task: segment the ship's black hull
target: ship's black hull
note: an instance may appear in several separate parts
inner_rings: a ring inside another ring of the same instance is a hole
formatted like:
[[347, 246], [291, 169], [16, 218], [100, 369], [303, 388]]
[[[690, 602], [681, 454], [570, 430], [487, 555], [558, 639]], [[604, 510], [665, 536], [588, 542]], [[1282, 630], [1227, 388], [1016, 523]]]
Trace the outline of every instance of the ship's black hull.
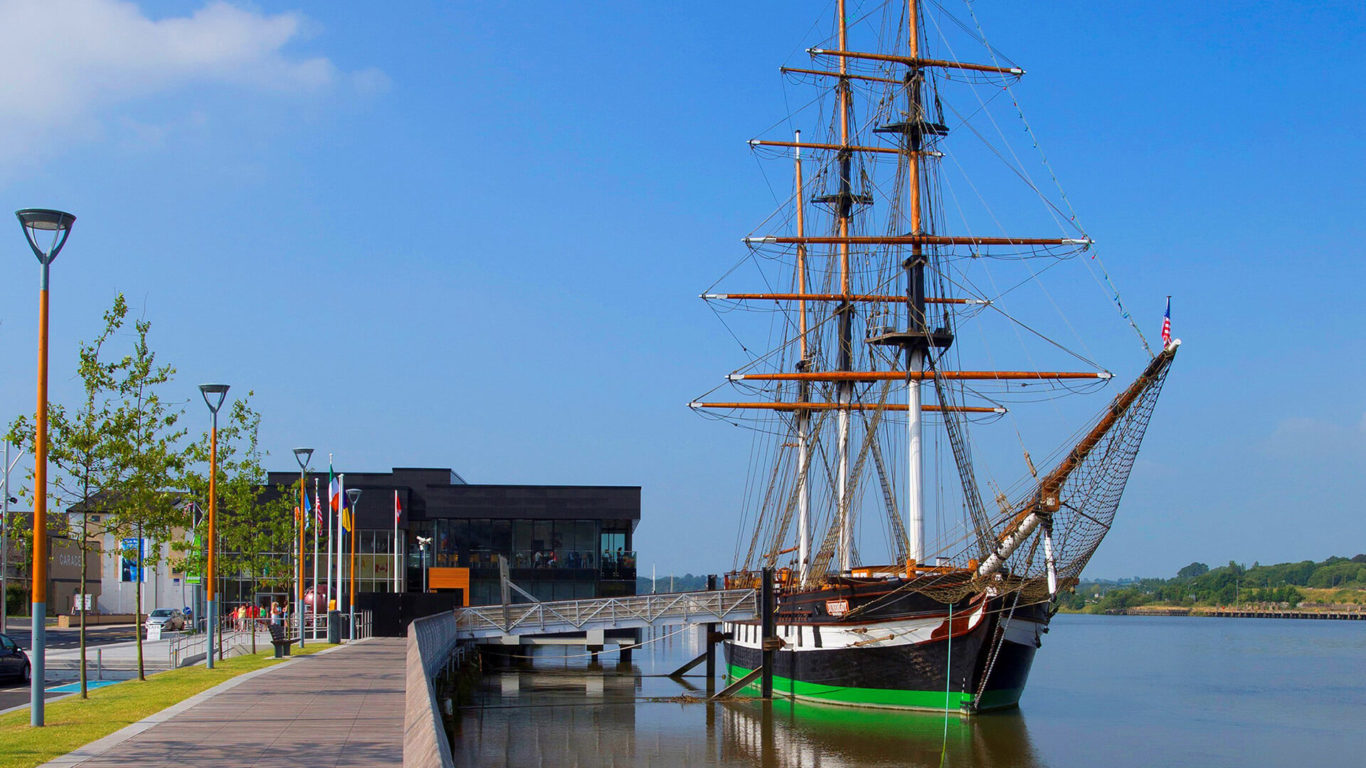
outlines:
[[[795, 698], [841, 705], [971, 712], [1017, 706], [1050, 614], [1045, 606], [1012, 606], [1005, 599], [981, 597], [964, 601], [951, 620], [941, 604], [938, 611], [887, 612], [848, 622], [779, 621], [776, 634], [785, 640], [785, 648], [774, 652], [774, 693]], [[728, 626], [733, 637], [726, 643], [728, 672], [738, 678], [762, 665], [758, 625], [739, 623]]]

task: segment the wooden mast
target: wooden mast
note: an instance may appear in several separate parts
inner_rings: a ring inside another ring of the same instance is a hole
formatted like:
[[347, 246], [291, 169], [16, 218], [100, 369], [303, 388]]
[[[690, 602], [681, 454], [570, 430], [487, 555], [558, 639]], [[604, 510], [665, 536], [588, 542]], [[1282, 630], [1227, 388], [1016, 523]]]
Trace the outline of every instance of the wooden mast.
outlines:
[[[808, 481], [809, 458], [810, 454], [809, 431], [810, 410], [800, 409], [795, 412], [798, 440], [798, 570], [800, 584], [806, 584], [809, 568], [809, 513], [810, 493]], [[799, 372], [806, 372], [809, 366], [808, 337], [806, 244], [798, 244], [796, 270], [799, 314], [800, 356], [797, 366]], [[795, 167], [796, 227], [798, 236], [804, 236], [804, 185], [801, 155], [801, 131], [795, 131]], [[799, 399], [803, 404], [810, 401], [810, 382], [803, 381], [798, 383]]]
[[[918, 344], [906, 347], [908, 435], [907, 457], [908, 465], [907, 488], [907, 559], [917, 564], [924, 561], [923, 481], [921, 397], [921, 382], [915, 375], [923, 371], [925, 348]], [[906, 266], [907, 282], [908, 334], [926, 334], [923, 245], [917, 242], [912, 245], [912, 255]], [[910, 198], [911, 234], [917, 237], [924, 234], [922, 215], [919, 144], [923, 132], [914, 129], [901, 144], [907, 151], [908, 178]], [[913, 123], [924, 123], [920, 92], [924, 73], [918, 65], [912, 65], [907, 77], [909, 105], [907, 119]], [[918, 28], [918, 9], [916, 0], [908, 0], [908, 21], [909, 53], [912, 60], [919, 60]], [[840, 57], [842, 63], [847, 57]]]
[[[851, 176], [850, 127], [850, 85], [846, 58], [839, 58], [840, 79], [837, 84], [841, 149], [839, 153], [839, 188], [837, 206], [839, 245], [840, 295], [851, 295], [849, 273], [849, 229], [853, 200]], [[852, 401], [853, 382], [839, 382], [837, 390], [837, 401], [844, 407], [837, 411], [838, 440], [837, 445], [838, 468], [837, 473], [836, 506], [839, 529], [838, 546], [840, 572], [848, 571], [851, 566], [852, 546], [849, 495], [849, 439], [850, 413], [847, 407]], [[838, 306], [838, 370], [852, 371], [852, 303], [845, 301]], [[839, 50], [847, 50], [846, 1], [837, 0]]]
[[[905, 301], [905, 296], [885, 294], [854, 294], [846, 296], [838, 294], [808, 293], [750, 293], [704, 294], [701, 298], [708, 299], [741, 301], [756, 300], [787, 301], [839, 301], [885, 303], [895, 303]], [[984, 299], [926, 297], [925, 303], [965, 305], [971, 304], [984, 305], [992, 303]], [[798, 259], [804, 259], [804, 249], [800, 249]]]
[[936, 378], [947, 380], [1063, 380], [1090, 379], [1109, 380], [1113, 375], [1107, 372], [1016, 371], [980, 371], [943, 370], [932, 373], [921, 371], [839, 371], [817, 372], [732, 374], [727, 377], [732, 381], [760, 381], [867, 382], [910, 379], [917, 380]]

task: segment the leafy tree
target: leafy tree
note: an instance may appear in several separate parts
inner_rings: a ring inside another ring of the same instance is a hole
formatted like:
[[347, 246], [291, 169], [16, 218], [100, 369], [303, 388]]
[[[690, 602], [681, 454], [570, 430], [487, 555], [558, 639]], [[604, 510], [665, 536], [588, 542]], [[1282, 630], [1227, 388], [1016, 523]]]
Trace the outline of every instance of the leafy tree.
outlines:
[[[111, 526], [91, 502], [116, 482], [120, 469], [113, 460], [116, 449], [111, 397], [116, 390], [115, 377], [120, 373], [122, 361], [110, 363], [105, 358], [107, 345], [124, 324], [128, 308], [122, 294], [118, 294], [104, 316], [104, 328], [93, 340], [80, 343], [78, 373], [82, 386], [83, 401], [72, 411], [59, 404], [49, 404], [49, 463], [53, 470], [49, 477], [49, 492], [53, 509], [74, 509], [79, 513], [73, 529], [80, 554], [80, 595], [88, 594], [89, 562], [87, 555], [93, 543], [97, 550], [105, 535], [112, 532]], [[33, 448], [36, 428], [25, 416], [11, 423], [7, 439]], [[79, 637], [80, 658], [79, 673], [81, 698], [87, 697], [87, 653], [86, 612], [81, 610]], [[28, 478], [31, 486], [33, 473], [30, 468]], [[31, 529], [26, 538], [31, 539]]]
[[1177, 579], [1189, 579], [1204, 575], [1209, 571], [1208, 565], [1198, 562], [1192, 562], [1191, 564], [1180, 569], [1177, 574]]
[[[103, 506], [112, 518], [111, 525], [118, 536], [148, 538], [153, 543], [144, 559], [144, 564], [153, 565], [160, 560], [161, 545], [171, 538], [173, 530], [188, 527], [187, 513], [179, 503], [177, 488], [183, 481], [188, 456], [180, 443], [186, 432], [178, 424], [182, 411], [165, 401], [160, 393], [173, 379], [175, 371], [171, 365], [158, 365], [148, 342], [150, 322], [138, 319], [132, 353], [120, 361], [116, 390], [117, 401], [110, 422], [115, 445], [111, 459], [118, 472]], [[138, 679], [145, 679], [142, 633], [137, 632]], [[136, 591], [135, 621], [140, 625], [143, 610], [141, 589]]]
[[[286, 487], [271, 492], [265, 485], [267, 476], [263, 463], [264, 454], [259, 445], [260, 416], [249, 403], [255, 392], [248, 392], [247, 397], [232, 401], [225, 424], [220, 425], [218, 435], [218, 473], [217, 570], [220, 575], [234, 573], [249, 580], [253, 595], [262, 587], [271, 588], [290, 581], [292, 571], [288, 564], [280, 560], [278, 553], [288, 552], [292, 539], [292, 496]], [[187, 485], [195, 498], [208, 499], [208, 474], [187, 474]], [[206, 432], [202, 441], [196, 445], [192, 456], [200, 462], [207, 461], [210, 435]], [[252, 647], [255, 652], [255, 635], [253, 631]], [[224, 606], [224, 616], [232, 609]]]

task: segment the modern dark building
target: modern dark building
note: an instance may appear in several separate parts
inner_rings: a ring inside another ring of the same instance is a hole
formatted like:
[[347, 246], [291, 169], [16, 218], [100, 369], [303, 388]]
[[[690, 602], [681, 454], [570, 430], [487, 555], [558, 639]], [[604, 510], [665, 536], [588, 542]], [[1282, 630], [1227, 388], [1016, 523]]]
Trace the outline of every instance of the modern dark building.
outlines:
[[[427, 574], [452, 572], [444, 569], [468, 569], [468, 598], [471, 605], [501, 603], [500, 557], [507, 560], [510, 581], [542, 601], [635, 594], [636, 573], [632, 534], [640, 519], [640, 486], [565, 486], [469, 484], [448, 468], [397, 468], [385, 473], [345, 473], [345, 487], [362, 490], [357, 506], [357, 593], [423, 592], [425, 554]], [[298, 485], [298, 473], [270, 472], [270, 485]], [[306, 488], [312, 496], [315, 476], [325, 489], [327, 475], [309, 475]], [[395, 494], [401, 511], [395, 532]], [[439, 579], [428, 579], [432, 588], [440, 589]], [[430, 540], [425, 548], [419, 545], [419, 537]], [[400, 566], [394, 574], [396, 550]]]

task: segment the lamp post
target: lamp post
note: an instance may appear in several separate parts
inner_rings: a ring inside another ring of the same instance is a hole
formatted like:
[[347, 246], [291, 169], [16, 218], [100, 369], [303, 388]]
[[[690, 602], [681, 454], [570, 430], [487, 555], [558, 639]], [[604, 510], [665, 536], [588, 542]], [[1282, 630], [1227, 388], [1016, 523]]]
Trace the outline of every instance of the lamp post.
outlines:
[[207, 618], [206, 629], [208, 634], [207, 643], [206, 668], [214, 669], [218, 612], [216, 593], [216, 476], [217, 416], [229, 388], [227, 384], [202, 384], [200, 389], [212, 417], [207, 543], [204, 582], [206, 586]]
[[[304, 615], [305, 611], [304, 600], [304, 556], [304, 525], [306, 520], [305, 481], [308, 463], [313, 453], [313, 448], [300, 447], [292, 450], [300, 468], [298, 516], [295, 524], [298, 530], [297, 551], [297, 587], [296, 604], [298, 616], [298, 643], [300, 648], [305, 646], [304, 629]], [[316, 603], [316, 583], [315, 585], [315, 605]]]
[[[46, 533], [47, 461], [47, 420], [48, 337], [49, 295], [49, 267], [66, 243], [75, 220], [75, 215], [51, 209], [23, 209], [15, 212], [29, 244], [40, 263], [39, 332], [37, 378], [37, 401], [35, 438], [34, 497], [34, 528], [32, 580], [31, 689], [31, 727], [44, 726], [45, 624], [47, 590], [48, 551]], [[38, 242], [40, 237], [46, 238], [49, 232], [51, 239], [45, 247]]]
[[349, 639], [355, 639], [355, 590], [356, 540], [358, 532], [358, 514], [357, 503], [362, 491], [356, 487], [345, 491], [350, 502], [351, 512], [350, 570], [348, 609], [348, 615]]
[[422, 591], [425, 593], [429, 590], [428, 583], [428, 570], [427, 547], [433, 540], [429, 537], [424, 537], [418, 536], [416, 538], [419, 545], [423, 571]]

